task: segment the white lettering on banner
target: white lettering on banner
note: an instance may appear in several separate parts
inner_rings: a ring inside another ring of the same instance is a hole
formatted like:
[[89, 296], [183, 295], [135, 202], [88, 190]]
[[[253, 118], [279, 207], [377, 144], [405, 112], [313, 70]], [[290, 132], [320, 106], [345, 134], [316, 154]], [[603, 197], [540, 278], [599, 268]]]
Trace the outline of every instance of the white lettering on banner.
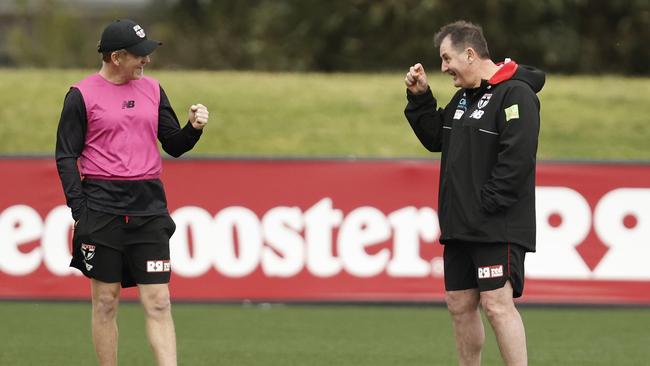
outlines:
[[[440, 233], [436, 212], [430, 208], [403, 207], [386, 214], [373, 206], [356, 207], [346, 215], [334, 207], [332, 200], [326, 196], [304, 211], [297, 207], [273, 207], [260, 218], [250, 209], [243, 207], [227, 207], [213, 215], [201, 207], [190, 206], [182, 207], [171, 213], [178, 229], [171, 240], [171, 255], [175, 274], [184, 277], [199, 277], [213, 270], [227, 277], [244, 277], [260, 269], [265, 276], [285, 278], [305, 272], [317, 277], [326, 278], [345, 272], [358, 277], [370, 277], [384, 273], [392, 277], [442, 277], [442, 259], [436, 256], [429, 262], [421, 257], [423, 245], [435, 243]], [[537, 187], [537, 253], [526, 256], [527, 277], [540, 279], [650, 280], [650, 267], [646, 263], [650, 257], [650, 188], [620, 188], [605, 194], [596, 205], [593, 214], [585, 198], [577, 191], [564, 187]], [[68, 234], [72, 223], [67, 206], [56, 206], [44, 219], [29, 205], [14, 205], [0, 211], [0, 272], [13, 276], [29, 275], [43, 265], [49, 272], [57, 276], [80, 275], [78, 271], [68, 268], [70, 251]], [[608, 250], [592, 272], [576, 249], [588, 236], [592, 227], [596, 235], [607, 246]], [[548, 219], [554, 216], [560, 218], [554, 223]], [[371, 250], [375, 245], [382, 245], [376, 250]]]
[[[394, 242], [393, 251], [393, 256], [386, 269], [388, 274], [393, 277], [425, 277], [432, 273], [434, 267], [434, 263], [430, 264], [420, 257], [420, 238], [424, 242], [432, 243], [439, 237], [440, 233], [437, 214], [433, 209], [427, 207], [419, 209], [411, 206], [400, 209], [392, 213], [387, 217], [393, 229]], [[434, 273], [438, 275], [441, 273]]]
[[263, 234], [268, 246], [263, 248], [262, 259], [262, 270], [270, 277], [291, 277], [299, 273], [303, 269], [305, 260], [305, 249], [303, 237], [298, 233], [303, 230], [304, 223], [300, 209], [296, 207], [276, 207], [267, 212], [262, 220]]
[[[185, 206], [174, 211], [173, 216], [176, 227], [176, 232], [170, 240], [170, 255], [174, 263], [174, 273], [184, 277], [197, 277], [203, 275], [212, 268], [216, 254], [216, 247], [213, 242], [212, 221], [213, 218], [211, 214], [202, 208], [194, 206]], [[191, 242], [190, 237], [189, 233], [191, 233]]]
[[385, 248], [381, 249], [375, 254], [371, 255], [367, 253], [366, 247], [381, 243], [389, 239], [391, 234], [390, 230], [390, 226], [384, 214], [374, 207], [360, 207], [350, 212], [340, 227], [337, 243], [337, 247], [339, 255], [347, 272], [358, 277], [372, 277], [384, 271], [390, 257], [389, 250]]
[[19, 247], [39, 239], [43, 233], [43, 222], [39, 214], [32, 207], [25, 205], [15, 205], [4, 210], [0, 215], [0, 270], [10, 275], [17, 276], [30, 274], [40, 266], [42, 259], [42, 249], [38, 246], [27, 253], [20, 252]]
[[331, 198], [324, 198], [306, 211], [304, 216], [305, 220], [306, 261], [306, 265], [309, 272], [318, 277], [328, 277], [333, 276], [340, 272], [342, 268], [342, 263], [340, 259], [334, 256], [333, 249], [333, 229], [341, 224], [343, 217], [342, 211], [333, 208], [333, 204]]
[[43, 261], [47, 269], [52, 273], [58, 276], [63, 276], [72, 274], [82, 276], [81, 272], [69, 266], [71, 258], [70, 245], [68, 234], [71, 228], [74, 224], [74, 220], [71, 218], [70, 209], [66, 206], [62, 205], [53, 209], [46, 217], [44, 227], [41, 244], [43, 252]]
[[[595, 210], [595, 230], [603, 242], [609, 249], [604, 257], [594, 270], [595, 277], [599, 279], [620, 280], [646, 280], [650, 278], [650, 189], [630, 188], [622, 188], [611, 191], [601, 198]], [[627, 227], [624, 222], [628, 215], [634, 222]], [[621, 270], [623, 265], [626, 270]]]
[[262, 251], [262, 235], [260, 221], [254, 212], [247, 208], [235, 206], [225, 208], [215, 216], [214, 231], [214, 235], [212, 239], [212, 244], [216, 246], [215, 269], [228, 277], [243, 277], [252, 273], [257, 267], [259, 263]]
[[[324, 198], [303, 213], [298, 207], [275, 207], [268, 211], [260, 222], [252, 211], [241, 207], [230, 207], [220, 211], [212, 222], [209, 213], [198, 207], [186, 207], [178, 209], [172, 214], [178, 230], [171, 240], [171, 254], [176, 274], [190, 278], [205, 274], [213, 263], [218, 272], [229, 277], [239, 277], [249, 275], [260, 265], [264, 274], [270, 277], [292, 277], [306, 268], [313, 275], [320, 277], [330, 277], [345, 271], [359, 277], [373, 276], [385, 271], [397, 277], [414, 277], [430, 275], [432, 266], [420, 257], [420, 238], [426, 242], [434, 243], [439, 234], [435, 212], [430, 208], [417, 209], [408, 207], [396, 211], [387, 218], [381, 211], [372, 207], [362, 207], [351, 211], [343, 221], [342, 211], [333, 209], [331, 198]], [[366, 248], [389, 240], [391, 236], [391, 226], [394, 233], [393, 260], [390, 260], [390, 249], [385, 248], [374, 254], [368, 254]], [[190, 255], [188, 239], [191, 230], [194, 255]], [[333, 242], [333, 232], [339, 226], [338, 238]], [[304, 238], [299, 232], [304, 231]], [[333, 255], [336, 247], [337, 256]]]
[[[541, 278], [583, 279], [590, 277], [591, 271], [575, 248], [587, 237], [591, 227], [591, 211], [589, 205], [583, 196], [576, 191], [565, 187], [537, 187], [536, 192], [537, 242], [536, 246], [537, 252], [526, 256], [526, 275], [531, 278]], [[561, 224], [556, 227], [551, 226], [549, 219], [554, 214], [561, 218]]]

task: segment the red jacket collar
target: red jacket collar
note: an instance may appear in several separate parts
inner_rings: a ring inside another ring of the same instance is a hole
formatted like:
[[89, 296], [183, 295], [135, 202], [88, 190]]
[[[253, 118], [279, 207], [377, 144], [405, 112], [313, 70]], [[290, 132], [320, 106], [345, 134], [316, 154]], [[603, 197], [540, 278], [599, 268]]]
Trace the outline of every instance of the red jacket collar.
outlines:
[[517, 71], [518, 65], [515, 61], [507, 60], [508, 61], [498, 63], [497, 66], [501, 66], [500, 68], [488, 81], [489, 84], [494, 85], [498, 84], [511, 78], [515, 73]]

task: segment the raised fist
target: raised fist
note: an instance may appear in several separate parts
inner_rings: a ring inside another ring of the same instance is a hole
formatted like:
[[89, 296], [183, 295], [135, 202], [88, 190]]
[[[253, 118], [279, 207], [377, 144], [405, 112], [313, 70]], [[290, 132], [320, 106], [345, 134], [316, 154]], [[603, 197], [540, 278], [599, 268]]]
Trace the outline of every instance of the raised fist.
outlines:
[[209, 113], [208, 108], [201, 104], [195, 104], [190, 107], [188, 115], [188, 119], [191, 124], [194, 128], [199, 130], [203, 129], [208, 122], [209, 117]]
[[408, 90], [415, 95], [424, 93], [429, 88], [428, 83], [425, 71], [423, 67], [419, 62], [410, 68], [406, 75], [404, 80]]

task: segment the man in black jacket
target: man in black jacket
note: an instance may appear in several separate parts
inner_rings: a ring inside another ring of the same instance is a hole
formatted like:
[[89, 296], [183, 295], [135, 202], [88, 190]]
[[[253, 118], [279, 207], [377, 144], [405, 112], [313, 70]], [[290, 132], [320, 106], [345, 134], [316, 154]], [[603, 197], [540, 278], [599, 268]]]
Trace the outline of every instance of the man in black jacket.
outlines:
[[408, 103], [405, 114], [418, 139], [429, 151], [442, 152], [439, 197], [440, 242], [445, 246], [443, 255], [447, 306], [452, 318], [460, 365], [479, 365], [485, 336], [479, 310], [482, 306], [493, 329], [506, 365], [527, 365], [527, 354], [524, 325], [512, 299], [523, 293], [525, 252], [535, 252], [535, 167], [539, 128], [539, 101], [536, 94], [544, 85], [544, 75], [541, 71], [518, 64], [510, 60], [497, 64], [490, 60], [487, 44], [480, 27], [463, 20], [445, 26], [436, 34], [435, 43], [439, 46], [442, 72], [451, 75], [458, 91], [447, 106], [439, 109], [430, 89], [423, 66], [418, 63], [411, 67], [405, 78]]

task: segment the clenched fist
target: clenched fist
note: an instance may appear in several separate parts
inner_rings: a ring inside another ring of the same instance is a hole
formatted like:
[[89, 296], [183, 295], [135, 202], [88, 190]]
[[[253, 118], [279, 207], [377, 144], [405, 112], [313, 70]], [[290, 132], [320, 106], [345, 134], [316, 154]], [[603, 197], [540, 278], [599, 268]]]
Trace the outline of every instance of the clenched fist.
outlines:
[[195, 104], [190, 107], [188, 115], [188, 119], [194, 129], [202, 130], [208, 122], [209, 117], [209, 113], [208, 108], [201, 104]]
[[416, 95], [421, 94], [427, 91], [428, 87], [428, 83], [427, 79], [426, 74], [423, 67], [420, 63], [418, 63], [411, 67], [407, 73], [405, 79], [405, 83], [408, 89], [411, 93]]

